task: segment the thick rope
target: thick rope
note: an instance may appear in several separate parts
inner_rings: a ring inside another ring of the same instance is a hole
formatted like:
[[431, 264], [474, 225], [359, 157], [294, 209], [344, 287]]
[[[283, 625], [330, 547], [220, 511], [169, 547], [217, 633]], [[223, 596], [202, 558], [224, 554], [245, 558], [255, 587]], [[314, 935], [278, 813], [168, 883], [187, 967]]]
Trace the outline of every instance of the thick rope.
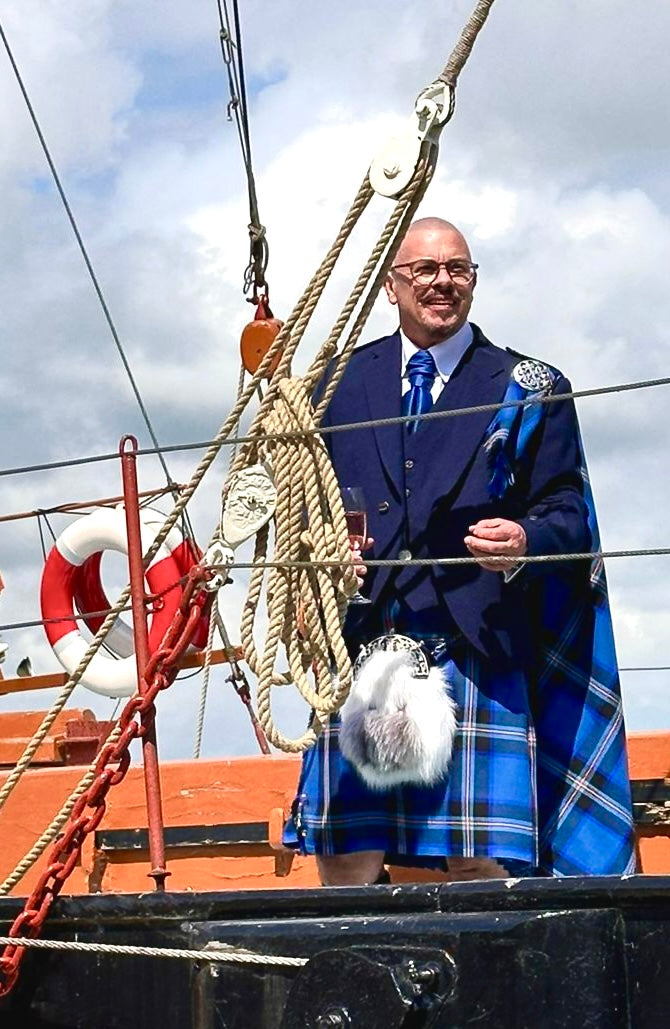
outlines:
[[453, 88], [456, 84], [458, 77], [470, 55], [477, 37], [483, 26], [490, 12], [494, 0], [478, 0], [476, 7], [463, 30], [459, 39], [451, 54], [445, 67], [439, 78]]
[[211, 668], [211, 662], [215, 629], [217, 624], [217, 618], [218, 596], [215, 596], [210, 611], [210, 618], [203, 670], [203, 679], [200, 694], [200, 698], [193, 753], [193, 758], [197, 760], [201, 755], [202, 742]]
[[[398, 200], [396, 207], [359, 277], [332, 330], [304, 378], [285, 385], [292, 356], [321, 292], [316, 285], [295, 325], [291, 352], [285, 351], [267, 395], [233, 464], [223, 492], [224, 505], [232, 476], [244, 466], [269, 457], [278, 494], [275, 518], [274, 560], [271, 569], [267, 564], [268, 527], [258, 533], [249, 591], [242, 618], [241, 637], [249, 665], [257, 675], [259, 718], [271, 743], [292, 753], [312, 745], [325, 717], [341, 707], [350, 689], [352, 671], [342, 636], [346, 602], [352, 591], [351, 557], [338, 485], [324, 445], [306, 437], [318, 424], [335, 391], [398, 248], [432, 175], [437, 148], [426, 143], [412, 180]], [[293, 681], [314, 712], [312, 726], [297, 739], [288, 739], [273, 723], [270, 704], [271, 686]], [[451, 87], [450, 117], [455, 84], [494, 1], [480, 0], [440, 77]], [[253, 630], [266, 568], [270, 570], [267, 581], [268, 626], [262, 655], [256, 648]], [[334, 361], [340, 338], [380, 261], [381, 265], [346, 342]], [[312, 414], [309, 398], [332, 361], [331, 375], [316, 409]], [[278, 674], [275, 670], [280, 644], [288, 660], [289, 672]], [[308, 667], [313, 671], [316, 689], [307, 680]], [[276, 438], [281, 431], [297, 433], [294, 437]], [[295, 566], [303, 561], [313, 565], [303, 571]]]
[[30, 764], [34, 755], [48, 733], [55, 720], [63, 709], [74, 689], [81, 679], [90, 661], [102, 645], [106, 636], [130, 597], [130, 587], [128, 586], [105, 619], [85, 653], [75, 671], [70, 677], [28, 744], [0, 791], [0, 811]]
[[[284, 387], [293, 357], [326, 284], [348, 238], [374, 193], [366, 176], [330, 250], [245, 389], [240, 390], [237, 401], [146, 554], [145, 567], [150, 562], [186, 508], [195, 491], [271, 367], [277, 353], [282, 355], [249, 434], [253, 442], [245, 444], [232, 462], [223, 497], [233, 474], [258, 452], [255, 437], [293, 417], [292, 404], [300, 407], [305, 428], [312, 417], [306, 391], [316, 384], [335, 353], [339, 339], [386, 247], [387, 254], [340, 356], [316, 414], [317, 424], [343, 373], [346, 361], [357, 341], [405, 231], [433, 173], [435, 150], [419, 164], [329, 336], [308, 372], [302, 387]], [[273, 569], [268, 584], [268, 601], [273, 607], [263, 655], [260, 660], [259, 715], [270, 740], [284, 749], [304, 749], [319, 731], [320, 721], [297, 741], [287, 740], [271, 723], [268, 688], [279, 678], [273, 672], [280, 640], [284, 643], [292, 676], [317, 710], [328, 713], [341, 707], [351, 685], [351, 667], [341, 633], [347, 598], [356, 579], [350, 564], [344, 566], [339, 580], [322, 566], [295, 576], [289, 568]], [[282, 509], [294, 531], [298, 528], [298, 498], [309, 504], [308, 531], [299, 533], [297, 546], [306, 547], [313, 561], [349, 545], [339, 492], [324, 446], [311, 443], [305, 473], [313, 483], [315, 454], [323, 481], [316, 477], [319, 487], [307, 495], [303, 481], [283, 495]], [[128, 585], [102, 624], [78, 666], [45, 718], [0, 792], [0, 810], [18, 782], [130, 596]], [[453, 86], [494, 1], [480, 0], [441, 76]], [[307, 640], [295, 640], [296, 596], [305, 593], [304, 609]], [[308, 685], [305, 674], [308, 661], [315, 666], [316, 692]], [[289, 550], [296, 545], [283, 530], [275, 535]], [[260, 595], [259, 579], [252, 576], [249, 599]], [[295, 444], [289, 442], [279, 460], [285, 462]], [[332, 661], [342, 676], [332, 685]], [[263, 553], [257, 549], [258, 564], [262, 574]], [[288, 464], [286, 470], [290, 482], [295, 466]], [[253, 645], [247, 654], [259, 664]], [[267, 533], [259, 534], [260, 541], [267, 540]]]
[[[275, 355], [287, 344], [282, 364], [287, 368], [307, 322], [302, 323], [302, 331], [295, 341], [290, 337], [294, 326], [298, 323], [306, 310], [312, 311], [346, 242], [373, 193], [366, 177], [331, 248], [256, 372], [242, 391], [229, 415], [198, 465], [194, 473], [144, 558], [145, 567], [151, 561], [178, 520], [228, 437], [235, 429], [243, 412], [268, 372]], [[0, 791], [0, 810], [30, 764], [36, 752], [82, 677], [90, 661], [102, 645], [107, 634], [130, 597], [130, 586], [127, 586], [99, 629], [80, 662], [45, 717]], [[273, 395], [270, 388], [264, 402]]]
[[[303, 379], [283, 379], [269, 415], [258, 417], [249, 434], [256, 432], [262, 441], [273, 435], [273, 442], [247, 446], [240, 452], [237, 467], [264, 456], [272, 465], [277, 495], [273, 565], [267, 584], [268, 627], [261, 656], [254, 642], [254, 622], [262, 590], [269, 534], [265, 529], [258, 534], [252, 575], [241, 623], [241, 640], [249, 666], [258, 678], [258, 716], [271, 743], [284, 751], [298, 752], [313, 744], [325, 718], [341, 708], [352, 684], [352, 668], [341, 632], [349, 598], [357, 589], [339, 486], [325, 444], [311, 433], [342, 375], [349, 356], [359, 338], [392, 261], [428, 185], [434, 166], [434, 150], [428, 147], [409, 187], [399, 200], [329, 336]], [[298, 738], [289, 739], [274, 724], [271, 713], [271, 687], [291, 680], [316, 715], [308, 729]], [[332, 359], [343, 332], [377, 268], [376, 274], [352, 329], [336, 362], [323, 398], [315, 412], [310, 402], [311, 393]], [[288, 660], [289, 672], [278, 674], [275, 669], [281, 646]], [[313, 567], [296, 572], [289, 569], [292, 562], [308, 562]], [[311, 669], [317, 685], [312, 687], [307, 675]], [[335, 562], [328, 569], [323, 561]]]

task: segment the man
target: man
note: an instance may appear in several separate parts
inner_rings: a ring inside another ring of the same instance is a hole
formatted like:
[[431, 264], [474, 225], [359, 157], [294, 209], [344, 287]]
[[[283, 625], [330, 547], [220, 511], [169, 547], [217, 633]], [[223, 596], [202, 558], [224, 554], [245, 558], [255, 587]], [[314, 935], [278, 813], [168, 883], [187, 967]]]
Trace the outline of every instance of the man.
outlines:
[[[366, 642], [392, 629], [421, 641], [434, 664], [441, 666], [457, 706], [459, 726], [449, 772], [436, 785], [370, 790], [339, 751], [336, 718], [305, 757], [293, 813], [294, 840], [308, 853], [315, 853], [324, 885], [373, 883], [383, 874], [384, 861], [437, 866], [446, 858], [452, 878], [511, 874], [546, 875], [622, 873], [633, 870], [631, 811], [618, 681], [602, 569], [585, 561], [515, 564], [523, 556], [578, 553], [597, 548], [597, 528], [591, 512], [574, 405], [569, 399], [354, 430], [325, 436], [340, 484], [364, 487], [374, 558], [392, 559], [474, 557], [469, 564], [369, 568], [364, 586], [371, 605], [351, 605], [344, 634], [353, 657]], [[555, 369], [492, 345], [468, 318], [478, 277], [466, 240], [453, 225], [434, 217], [414, 222], [401, 245], [385, 286], [389, 301], [399, 309], [400, 330], [355, 351], [324, 417], [324, 426], [458, 409], [570, 392], [570, 383]]]

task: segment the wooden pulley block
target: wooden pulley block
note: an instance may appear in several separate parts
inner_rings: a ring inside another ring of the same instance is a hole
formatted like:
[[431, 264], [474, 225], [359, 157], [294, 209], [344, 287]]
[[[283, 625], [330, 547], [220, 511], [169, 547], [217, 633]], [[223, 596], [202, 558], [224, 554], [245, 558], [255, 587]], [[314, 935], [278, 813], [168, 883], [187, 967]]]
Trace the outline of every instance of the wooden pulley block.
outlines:
[[[283, 322], [273, 317], [270, 307], [267, 294], [255, 299], [256, 307], [255, 318], [242, 330], [240, 347], [243, 366], [248, 373], [255, 374], [283, 325]], [[282, 353], [278, 353], [272, 362], [267, 374], [267, 378], [271, 378], [279, 363]]]

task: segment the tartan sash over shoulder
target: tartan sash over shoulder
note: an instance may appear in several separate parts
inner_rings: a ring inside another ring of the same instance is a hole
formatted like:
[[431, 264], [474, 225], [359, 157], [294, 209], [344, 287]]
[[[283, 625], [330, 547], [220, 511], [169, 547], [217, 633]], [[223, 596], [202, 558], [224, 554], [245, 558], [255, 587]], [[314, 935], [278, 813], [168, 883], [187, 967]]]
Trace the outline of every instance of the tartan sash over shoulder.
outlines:
[[[541, 574], [533, 574], [532, 565], [520, 574], [528, 575], [525, 592], [535, 643], [533, 665], [529, 670], [530, 704], [537, 742], [537, 794], [540, 867], [553, 874], [621, 874], [635, 871], [632, 812], [619, 677], [603, 560], [595, 557], [587, 570], [583, 562], [543, 564]], [[560, 373], [539, 362], [522, 361], [521, 365], [537, 367], [529, 375], [515, 366], [503, 402], [529, 399], [528, 404], [500, 408], [489, 426], [486, 444], [490, 472], [489, 493], [499, 500], [515, 483], [515, 471], [522, 468], [533, 437], [540, 431], [548, 404], [531, 402], [552, 391]], [[593, 552], [600, 549], [599, 531], [582, 443], [579, 439], [585, 500]]]

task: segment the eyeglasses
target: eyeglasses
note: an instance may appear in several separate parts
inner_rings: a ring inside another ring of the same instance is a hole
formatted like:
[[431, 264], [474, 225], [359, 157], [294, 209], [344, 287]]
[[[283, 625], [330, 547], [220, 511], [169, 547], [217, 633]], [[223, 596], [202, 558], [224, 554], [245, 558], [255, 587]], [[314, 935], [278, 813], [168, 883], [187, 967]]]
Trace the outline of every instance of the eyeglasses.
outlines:
[[403, 268], [408, 269], [411, 280], [415, 285], [430, 285], [437, 279], [440, 270], [443, 266], [451, 280], [455, 283], [465, 285], [473, 281], [478, 264], [458, 259], [441, 262], [427, 259], [392, 266], [391, 270], [396, 271]]

